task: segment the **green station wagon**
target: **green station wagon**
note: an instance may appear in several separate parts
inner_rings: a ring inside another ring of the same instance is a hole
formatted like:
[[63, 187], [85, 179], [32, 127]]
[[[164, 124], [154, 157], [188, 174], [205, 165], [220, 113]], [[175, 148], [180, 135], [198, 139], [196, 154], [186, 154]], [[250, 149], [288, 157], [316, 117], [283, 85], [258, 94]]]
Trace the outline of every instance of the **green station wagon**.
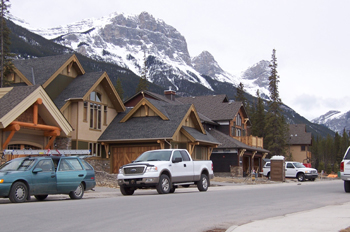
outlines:
[[48, 194], [68, 194], [71, 199], [80, 199], [84, 196], [84, 191], [93, 189], [96, 185], [95, 178], [95, 174], [94, 170], [90, 164], [82, 158], [75, 156], [42, 156], [38, 157], [29, 157], [17, 158], [9, 161], [0, 166], [0, 197], [9, 198], [11, 202], [16, 203], [24, 202], [30, 199], [30, 196], [34, 195], [36, 199], [41, 201], [47, 198]]

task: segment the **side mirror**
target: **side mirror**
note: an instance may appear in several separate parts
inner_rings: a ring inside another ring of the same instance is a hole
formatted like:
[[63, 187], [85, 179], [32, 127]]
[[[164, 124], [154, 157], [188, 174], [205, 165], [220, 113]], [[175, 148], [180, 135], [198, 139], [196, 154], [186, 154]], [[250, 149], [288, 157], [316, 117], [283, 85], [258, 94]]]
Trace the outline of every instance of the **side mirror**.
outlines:
[[36, 168], [31, 172], [36, 173], [44, 171], [41, 169], [43, 168]]
[[182, 158], [178, 157], [177, 157], [171, 161], [174, 163], [177, 163], [182, 162]]

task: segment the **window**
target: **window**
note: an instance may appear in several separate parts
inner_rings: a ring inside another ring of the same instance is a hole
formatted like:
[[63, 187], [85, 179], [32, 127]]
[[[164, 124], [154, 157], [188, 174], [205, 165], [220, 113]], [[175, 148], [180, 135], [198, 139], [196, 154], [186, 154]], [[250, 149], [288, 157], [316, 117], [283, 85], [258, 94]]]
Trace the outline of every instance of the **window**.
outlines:
[[241, 136], [241, 129], [238, 129], [237, 127], [236, 132], [236, 136], [239, 137]]
[[237, 126], [241, 126], [242, 124], [242, 120], [240, 114], [237, 114], [236, 119], [236, 124]]
[[287, 168], [294, 168], [293, 164], [289, 163], [287, 163]]
[[102, 153], [101, 150], [102, 147], [101, 144], [97, 143], [89, 143], [89, 148], [91, 152], [92, 155], [94, 156], [98, 156], [100, 157]]
[[93, 103], [90, 103], [90, 128], [95, 129], [101, 129], [101, 105]]
[[183, 161], [190, 161], [190, 159], [188, 155], [185, 151], [180, 151], [180, 152], [182, 156]]
[[105, 106], [104, 107], [104, 125], [107, 125], [107, 108], [109, 107]]
[[88, 102], [84, 102], [84, 106], [83, 117], [83, 121], [86, 122], [87, 122], [88, 108]]
[[305, 151], [306, 150], [305, 146], [301, 146], [301, 151]]
[[181, 158], [182, 160], [182, 156], [179, 151], [175, 151], [173, 155], [172, 161], [173, 159], [173, 161], [177, 158]]
[[[100, 130], [101, 128], [102, 112], [101, 114], [102, 105], [97, 103], [100, 103], [102, 98], [101, 94], [96, 92], [91, 92], [90, 97], [89, 95], [90, 101], [92, 101], [94, 102], [90, 102], [90, 128], [92, 129], [96, 129]], [[85, 113], [85, 102], [84, 104], [84, 115]], [[87, 111], [87, 104], [86, 106], [86, 113]]]
[[43, 159], [45, 160], [40, 160], [35, 168], [41, 168], [43, 172], [49, 171], [53, 171], [54, 170], [53, 168], [53, 164], [51, 159]]
[[90, 100], [93, 101], [97, 102], [101, 102], [101, 94], [97, 92], [91, 92], [90, 95]]

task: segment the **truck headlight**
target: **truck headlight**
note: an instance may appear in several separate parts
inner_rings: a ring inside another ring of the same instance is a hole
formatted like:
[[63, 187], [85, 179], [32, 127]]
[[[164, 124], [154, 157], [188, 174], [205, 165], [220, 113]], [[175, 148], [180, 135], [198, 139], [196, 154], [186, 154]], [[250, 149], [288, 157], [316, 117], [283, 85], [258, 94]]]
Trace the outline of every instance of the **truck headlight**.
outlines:
[[158, 171], [157, 166], [149, 166], [151, 167], [147, 167], [146, 172], [157, 172]]
[[123, 169], [124, 168], [120, 168], [119, 170], [119, 174], [124, 174]]
[[306, 174], [310, 173], [310, 171], [305, 171]]
[[4, 179], [0, 179], [0, 184], [4, 182]]

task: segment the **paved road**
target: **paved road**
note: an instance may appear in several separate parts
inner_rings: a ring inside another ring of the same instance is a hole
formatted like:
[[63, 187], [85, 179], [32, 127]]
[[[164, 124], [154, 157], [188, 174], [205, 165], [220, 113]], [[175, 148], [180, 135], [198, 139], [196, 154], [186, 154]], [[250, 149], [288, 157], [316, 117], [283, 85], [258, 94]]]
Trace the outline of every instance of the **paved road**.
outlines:
[[[66, 196], [49, 196], [48, 200], [43, 202], [36, 202], [33, 198], [32, 202], [21, 204], [11, 204], [5, 199], [0, 200], [0, 217], [3, 222], [1, 226], [1, 231], [35, 231], [46, 230], [51, 232], [56, 231], [146, 231], [204, 231], [215, 228], [234, 229], [238, 231], [237, 225], [247, 226], [256, 221], [289, 214], [321, 208], [330, 205], [340, 205], [346, 202], [350, 202], [350, 194], [344, 194], [342, 180], [306, 182], [300, 184], [296, 182], [265, 185], [239, 185], [215, 187], [211, 187], [208, 192], [202, 193], [195, 188], [177, 189], [174, 194], [158, 195], [155, 190], [138, 190], [133, 196], [123, 197], [117, 189], [97, 188], [95, 192], [87, 192], [83, 200], [71, 200]], [[272, 228], [266, 228], [259, 231], [264, 231]], [[348, 217], [343, 219], [350, 222]]]

